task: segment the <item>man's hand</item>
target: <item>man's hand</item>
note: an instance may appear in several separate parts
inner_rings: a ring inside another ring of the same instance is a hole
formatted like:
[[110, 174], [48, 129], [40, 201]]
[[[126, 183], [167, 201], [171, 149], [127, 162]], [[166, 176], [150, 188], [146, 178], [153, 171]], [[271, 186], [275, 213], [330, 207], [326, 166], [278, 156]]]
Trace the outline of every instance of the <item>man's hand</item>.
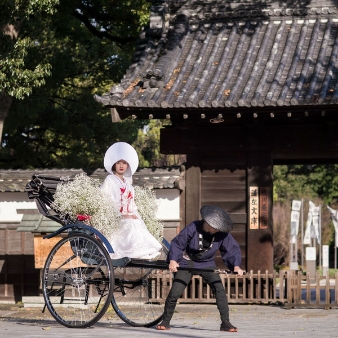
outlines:
[[178, 269], [179, 265], [176, 261], [172, 260], [170, 260], [169, 266], [169, 270], [172, 272], [177, 272], [177, 267]]
[[243, 275], [243, 271], [239, 266], [235, 266], [234, 269], [234, 273], [235, 271], [238, 275], [242, 276]]

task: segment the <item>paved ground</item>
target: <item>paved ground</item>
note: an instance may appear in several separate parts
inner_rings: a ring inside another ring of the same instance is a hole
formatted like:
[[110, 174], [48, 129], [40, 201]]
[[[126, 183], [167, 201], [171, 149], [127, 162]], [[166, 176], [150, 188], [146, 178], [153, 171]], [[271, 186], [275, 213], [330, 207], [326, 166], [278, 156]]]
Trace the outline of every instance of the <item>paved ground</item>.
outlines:
[[157, 331], [153, 328], [139, 328], [131, 327], [120, 320], [112, 310], [108, 310], [105, 316], [95, 326], [85, 329], [69, 329], [57, 323], [48, 313], [42, 314], [40, 308], [24, 308], [17, 305], [6, 305], [0, 304], [0, 337], [8, 338], [17, 337], [71, 337], [92, 338], [101, 337], [138, 338], [145, 337], [149, 338], [166, 337], [200, 337], [217, 338], [222, 336], [249, 337], [338, 337], [338, 309], [325, 310], [321, 309], [286, 309], [280, 306], [268, 305], [230, 305], [230, 317], [232, 324], [238, 327], [238, 333], [219, 332], [220, 321], [216, 305], [178, 305], [172, 323], [171, 331]]

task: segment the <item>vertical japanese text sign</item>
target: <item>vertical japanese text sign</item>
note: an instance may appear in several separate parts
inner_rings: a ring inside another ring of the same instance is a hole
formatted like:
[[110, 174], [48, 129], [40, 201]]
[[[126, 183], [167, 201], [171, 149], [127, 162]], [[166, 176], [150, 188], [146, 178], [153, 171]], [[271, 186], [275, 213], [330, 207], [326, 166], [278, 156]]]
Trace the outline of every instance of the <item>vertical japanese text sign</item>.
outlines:
[[295, 243], [298, 235], [299, 230], [299, 226], [300, 212], [302, 204], [302, 201], [298, 200], [293, 200], [292, 202], [291, 221], [290, 227], [291, 233], [291, 237], [292, 243]]
[[250, 195], [249, 200], [249, 228], [252, 229], [258, 229], [259, 227], [259, 188], [256, 186], [251, 186], [249, 192]]
[[309, 209], [307, 222], [304, 236], [303, 243], [304, 245], [308, 244], [311, 245], [311, 239], [316, 238], [319, 244], [320, 243], [319, 226], [319, 212], [320, 207], [315, 205], [312, 201], [309, 201]]
[[268, 227], [268, 188], [266, 187], [260, 187], [259, 190], [260, 199], [259, 204], [259, 228], [262, 229], [267, 229]]
[[335, 231], [335, 247], [337, 247], [338, 245], [338, 210], [333, 209], [328, 206], [327, 207], [330, 212], [332, 221], [334, 225]]

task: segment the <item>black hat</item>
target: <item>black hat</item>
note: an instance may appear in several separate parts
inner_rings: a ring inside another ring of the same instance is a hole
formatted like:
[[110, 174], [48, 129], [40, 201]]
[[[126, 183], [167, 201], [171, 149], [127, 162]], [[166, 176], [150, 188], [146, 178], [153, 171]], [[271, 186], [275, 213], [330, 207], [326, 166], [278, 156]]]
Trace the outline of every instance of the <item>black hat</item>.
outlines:
[[214, 206], [204, 205], [200, 210], [201, 215], [205, 222], [206, 222], [213, 228], [219, 231], [228, 233], [229, 232], [233, 229], [233, 223], [228, 213], [222, 209], [218, 207]]

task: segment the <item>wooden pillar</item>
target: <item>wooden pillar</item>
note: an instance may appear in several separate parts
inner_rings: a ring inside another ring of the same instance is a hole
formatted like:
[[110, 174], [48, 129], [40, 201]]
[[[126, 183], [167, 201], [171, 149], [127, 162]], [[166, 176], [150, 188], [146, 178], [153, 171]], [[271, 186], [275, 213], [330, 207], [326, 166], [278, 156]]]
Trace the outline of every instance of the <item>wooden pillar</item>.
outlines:
[[201, 206], [201, 174], [199, 160], [199, 156], [195, 155], [187, 154], [186, 179], [186, 204], [185, 202], [186, 210], [185, 218], [186, 220], [186, 226], [193, 221], [200, 219], [200, 215], [199, 211]]
[[[270, 153], [265, 153], [253, 152], [248, 155], [247, 178], [248, 195], [247, 199], [248, 203], [248, 220], [247, 243], [247, 270], [256, 272], [259, 270], [263, 272], [267, 270], [272, 273], [273, 269], [273, 219], [272, 215], [273, 205], [273, 201], [272, 196], [273, 192], [272, 169], [272, 162], [270, 159]], [[257, 200], [258, 204], [257, 210], [258, 214], [257, 224], [253, 223], [251, 217], [253, 217], [252, 212], [256, 210], [252, 207], [255, 202], [253, 196], [254, 187], [258, 188], [257, 192], [258, 194]]]

